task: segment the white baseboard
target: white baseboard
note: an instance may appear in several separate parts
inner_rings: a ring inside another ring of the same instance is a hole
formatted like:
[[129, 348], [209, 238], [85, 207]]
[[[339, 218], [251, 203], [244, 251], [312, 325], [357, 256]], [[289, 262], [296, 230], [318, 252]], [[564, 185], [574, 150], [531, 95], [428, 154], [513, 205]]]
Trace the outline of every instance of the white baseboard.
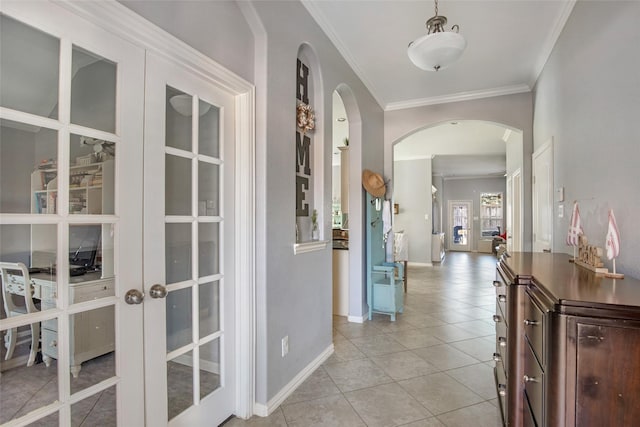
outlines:
[[425, 267], [432, 267], [433, 265], [432, 263], [428, 263], [412, 262], [408, 262], [408, 266]]
[[321, 354], [302, 370], [269, 401], [266, 405], [258, 403], [254, 404], [254, 414], [263, 417], [267, 417], [285, 401], [295, 390], [301, 384], [334, 353], [334, 346], [332, 342]]
[[348, 317], [348, 321], [350, 322], [357, 323], [364, 323], [368, 318], [368, 314], [366, 314], [362, 316], [353, 316], [349, 315]]

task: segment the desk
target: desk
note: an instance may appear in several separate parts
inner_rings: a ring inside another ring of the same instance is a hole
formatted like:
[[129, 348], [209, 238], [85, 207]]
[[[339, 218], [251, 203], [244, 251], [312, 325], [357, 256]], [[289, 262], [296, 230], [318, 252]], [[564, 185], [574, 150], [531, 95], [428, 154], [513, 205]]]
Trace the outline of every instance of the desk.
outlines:
[[[81, 369], [81, 364], [86, 361], [115, 350], [114, 307], [109, 306], [72, 315], [70, 322], [70, 369], [73, 376], [77, 377]], [[115, 283], [114, 278], [101, 278], [101, 272], [96, 272], [70, 277], [69, 290], [69, 296], [71, 303], [78, 303], [113, 296]], [[56, 307], [57, 293], [56, 277], [46, 273], [31, 274], [31, 283], [34, 298], [41, 299], [41, 311]], [[43, 359], [46, 365], [50, 367], [51, 359], [58, 359], [57, 319], [42, 321], [42, 349]], [[10, 276], [8, 287], [24, 286], [24, 279], [20, 276]]]

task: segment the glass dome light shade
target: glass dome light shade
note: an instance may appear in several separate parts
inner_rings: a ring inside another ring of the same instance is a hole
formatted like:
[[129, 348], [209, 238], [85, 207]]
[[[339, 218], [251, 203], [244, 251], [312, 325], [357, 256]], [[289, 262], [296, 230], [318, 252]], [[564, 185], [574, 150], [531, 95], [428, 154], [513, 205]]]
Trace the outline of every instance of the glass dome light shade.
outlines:
[[[171, 97], [169, 101], [174, 110], [183, 116], [188, 117], [192, 116], [192, 96], [185, 94], [179, 94]], [[207, 113], [211, 106], [212, 105], [206, 104], [203, 106], [201, 102], [200, 107], [199, 115], [201, 116]]]
[[461, 55], [466, 47], [466, 41], [463, 36], [457, 33], [447, 31], [428, 34], [417, 39], [408, 46], [408, 55], [412, 62], [418, 67], [424, 70], [431, 71], [435, 71], [446, 68], [455, 62]]

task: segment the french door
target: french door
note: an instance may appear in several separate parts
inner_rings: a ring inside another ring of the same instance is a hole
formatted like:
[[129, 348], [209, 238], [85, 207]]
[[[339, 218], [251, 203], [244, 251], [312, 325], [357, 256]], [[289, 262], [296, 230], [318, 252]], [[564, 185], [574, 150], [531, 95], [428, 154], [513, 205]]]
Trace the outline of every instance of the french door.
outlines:
[[58, 4], [46, 2], [4, 2], [0, 2], [0, 260], [3, 266], [1, 336], [0, 423], [10, 425], [109, 425], [138, 426], [144, 424], [142, 306], [124, 304], [124, 295], [130, 288], [142, 288], [142, 163], [144, 60], [143, 50], [85, 21]]
[[234, 96], [178, 65], [149, 52], [147, 56], [146, 80], [145, 157], [144, 271], [146, 294], [152, 297], [145, 301], [145, 336], [147, 425], [214, 425], [218, 425], [234, 412], [235, 404], [235, 358], [234, 201]]
[[471, 251], [471, 227], [473, 214], [472, 213], [472, 201], [449, 201], [449, 233], [450, 237], [449, 242], [449, 250], [458, 251]]

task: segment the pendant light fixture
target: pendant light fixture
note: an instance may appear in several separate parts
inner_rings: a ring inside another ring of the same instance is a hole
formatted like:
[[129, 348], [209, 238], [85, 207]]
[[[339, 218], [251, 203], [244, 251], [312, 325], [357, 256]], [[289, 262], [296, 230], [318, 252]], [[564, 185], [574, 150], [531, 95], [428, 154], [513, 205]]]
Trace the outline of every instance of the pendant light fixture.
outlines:
[[410, 43], [408, 47], [408, 55], [412, 62], [418, 67], [424, 70], [431, 71], [437, 71], [445, 68], [454, 63], [461, 55], [466, 47], [466, 41], [463, 36], [458, 33], [459, 29], [459, 25], [454, 25], [450, 31], [446, 31], [444, 27], [447, 22], [447, 18], [438, 14], [438, 0], [435, 0], [435, 15], [426, 21], [427, 34]]

